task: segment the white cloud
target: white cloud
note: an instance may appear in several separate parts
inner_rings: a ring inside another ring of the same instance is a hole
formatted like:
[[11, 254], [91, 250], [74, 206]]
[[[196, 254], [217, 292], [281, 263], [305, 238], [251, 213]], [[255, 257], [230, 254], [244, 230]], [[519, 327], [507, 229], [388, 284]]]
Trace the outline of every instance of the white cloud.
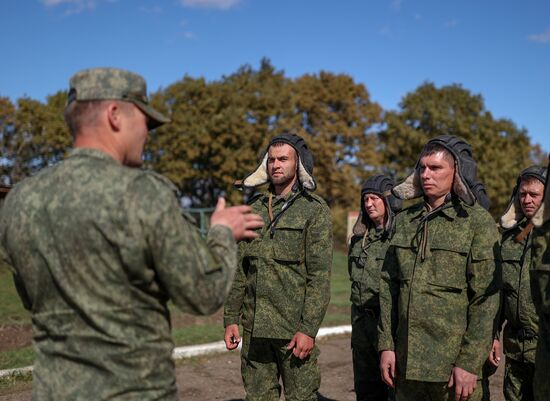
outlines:
[[186, 7], [197, 8], [205, 8], [220, 9], [225, 10], [231, 8], [236, 5], [241, 1], [239, 0], [179, 0], [182, 5]]
[[184, 38], [188, 40], [190, 40], [195, 39], [196, 36], [194, 32], [190, 31], [185, 31], [183, 34]]
[[90, 10], [95, 8], [97, 4], [101, 1], [105, 1], [111, 3], [117, 0], [41, 0], [42, 4], [47, 7], [56, 7], [61, 5], [65, 5], [65, 15], [77, 14], [85, 10]]
[[543, 43], [550, 43], [550, 29], [547, 29], [547, 30], [541, 33], [537, 34], [533, 34], [528, 37], [529, 40], [534, 42]]

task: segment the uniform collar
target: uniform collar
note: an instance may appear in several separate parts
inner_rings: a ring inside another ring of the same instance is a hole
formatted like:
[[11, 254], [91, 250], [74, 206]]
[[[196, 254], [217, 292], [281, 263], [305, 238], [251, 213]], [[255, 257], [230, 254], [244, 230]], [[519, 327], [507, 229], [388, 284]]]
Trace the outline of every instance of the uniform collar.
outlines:
[[67, 158], [82, 157], [90, 157], [103, 160], [112, 162], [117, 164], [121, 164], [108, 154], [102, 151], [96, 149], [88, 148], [75, 148], [70, 150]]

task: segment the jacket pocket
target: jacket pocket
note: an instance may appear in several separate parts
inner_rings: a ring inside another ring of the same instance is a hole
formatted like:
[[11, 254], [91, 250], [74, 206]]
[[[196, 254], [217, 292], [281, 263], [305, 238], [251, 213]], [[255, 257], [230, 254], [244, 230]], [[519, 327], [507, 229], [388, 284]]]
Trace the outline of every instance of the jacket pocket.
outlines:
[[451, 236], [441, 236], [433, 239], [430, 249], [431, 255], [432, 278], [428, 283], [434, 286], [434, 290], [455, 293], [461, 293], [467, 286], [467, 276], [466, 276], [468, 260], [468, 256], [470, 252], [470, 242], [459, 237]]
[[300, 263], [304, 261], [304, 240], [303, 236], [304, 232], [304, 226], [303, 222], [285, 222], [281, 221], [277, 226], [272, 241], [272, 251], [274, 259], [278, 261]]

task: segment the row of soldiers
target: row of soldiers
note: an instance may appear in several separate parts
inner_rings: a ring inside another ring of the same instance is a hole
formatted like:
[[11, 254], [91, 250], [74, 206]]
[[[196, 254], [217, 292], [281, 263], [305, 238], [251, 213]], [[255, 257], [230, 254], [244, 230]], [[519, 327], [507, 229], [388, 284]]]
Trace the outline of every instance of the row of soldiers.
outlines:
[[[238, 184], [245, 190], [267, 185], [266, 191], [253, 196], [248, 205], [229, 207], [220, 198], [204, 240], [187, 215], [181, 213], [176, 188], [162, 176], [139, 168], [148, 131], [170, 120], [148, 104], [145, 81], [137, 74], [113, 68], [96, 68], [79, 72], [71, 78], [65, 117], [74, 139], [74, 148], [65, 161], [17, 184], [7, 197], [0, 216], [0, 261], [11, 270], [23, 305], [32, 312], [33, 340], [37, 354], [33, 374], [33, 400], [177, 400], [168, 300], [187, 313], [210, 314], [224, 304], [225, 345], [233, 350], [242, 342], [241, 369], [247, 400], [278, 400], [283, 390], [287, 401], [317, 400], [320, 385], [319, 350], [314, 341], [329, 304], [332, 257], [332, 227], [330, 211], [324, 200], [315, 194], [314, 157], [302, 137], [286, 133], [272, 137], [257, 168]], [[490, 351], [502, 317], [513, 328], [513, 317], [499, 312], [502, 249], [497, 229], [487, 210], [483, 186], [476, 181], [476, 165], [469, 145], [457, 137], [441, 136], [426, 144], [410, 177], [396, 187], [386, 176], [369, 178], [361, 194], [361, 211], [350, 246], [349, 267], [352, 283], [352, 341], [357, 399], [473, 400], [482, 393], [475, 390], [483, 363]], [[522, 250], [507, 262], [526, 278], [527, 250], [533, 255], [539, 311], [542, 316], [537, 367], [548, 361], [548, 338], [547, 313], [547, 233], [532, 239], [533, 208], [521, 199], [535, 194], [524, 189], [522, 177], [513, 199], [511, 230], [521, 230], [510, 242], [512, 250]], [[401, 199], [421, 198], [421, 202], [399, 212]], [[548, 393], [544, 380], [537, 380], [538, 401]], [[512, 332], [505, 331], [505, 351]], [[533, 340], [523, 335], [521, 345]], [[390, 395], [386, 385], [396, 389]]]
[[[349, 253], [349, 270], [352, 282], [352, 339], [356, 400], [403, 400], [490, 399], [487, 377], [499, 364], [502, 347], [506, 356], [504, 383], [504, 396], [507, 401], [548, 399], [550, 392], [547, 377], [548, 360], [547, 311], [548, 283], [547, 224], [538, 233], [532, 229], [548, 220], [543, 203], [547, 171], [544, 167], [532, 166], [519, 173], [509, 204], [500, 221], [501, 235], [484, 207], [488, 208], [488, 200], [482, 186], [475, 184], [475, 163], [469, 145], [456, 137], [442, 136], [430, 140], [423, 148], [413, 174], [396, 187], [388, 176], [375, 176], [366, 181], [361, 192], [361, 213], [354, 228]], [[422, 201], [401, 211], [402, 200], [422, 197]], [[539, 342], [539, 321], [535, 304], [542, 319], [541, 338]], [[535, 370], [537, 341], [539, 345]], [[382, 379], [376, 375], [379, 367]]]

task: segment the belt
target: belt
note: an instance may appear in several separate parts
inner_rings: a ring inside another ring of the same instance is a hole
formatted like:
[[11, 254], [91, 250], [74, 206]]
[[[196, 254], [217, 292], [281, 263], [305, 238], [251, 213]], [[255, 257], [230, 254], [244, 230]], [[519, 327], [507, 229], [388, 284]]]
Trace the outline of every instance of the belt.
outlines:
[[516, 338], [521, 341], [528, 341], [536, 339], [538, 339], [538, 334], [532, 330], [531, 329], [521, 328], [523, 329], [519, 329], [516, 333]]

